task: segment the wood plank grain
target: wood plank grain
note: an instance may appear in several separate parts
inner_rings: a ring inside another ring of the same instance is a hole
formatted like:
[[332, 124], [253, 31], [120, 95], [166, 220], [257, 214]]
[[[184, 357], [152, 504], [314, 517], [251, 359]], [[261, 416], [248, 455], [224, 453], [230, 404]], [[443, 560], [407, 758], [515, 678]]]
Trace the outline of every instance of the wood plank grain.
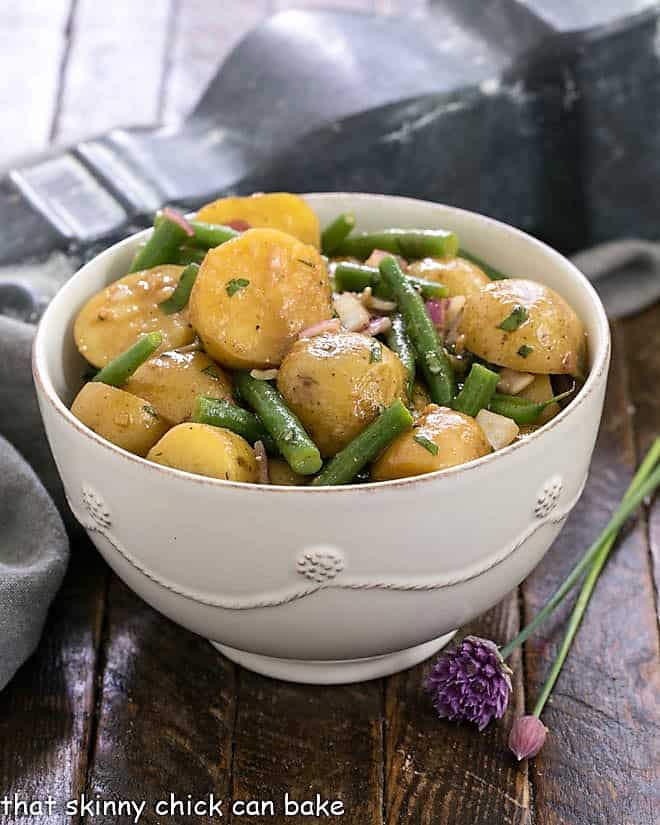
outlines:
[[166, 121], [186, 116], [194, 106], [229, 52], [248, 31], [259, 23], [268, 12], [268, 0], [250, 0], [249, 4], [241, 0], [225, 0], [215, 14], [210, 13], [208, 0], [179, 0], [173, 28], [172, 46], [168, 54], [168, 72], [165, 91], [163, 116]]
[[66, 801], [77, 796], [83, 786], [90, 740], [90, 722], [93, 714], [95, 693], [95, 668], [98, 655], [107, 568], [87, 539], [80, 539], [62, 588], [52, 606], [42, 640], [35, 654], [0, 695], [0, 797], [8, 795], [12, 801], [15, 793], [23, 801], [45, 801], [50, 795], [56, 804], [51, 813], [38, 817], [0, 811], [0, 825], [60, 825], [69, 821], [63, 813]]
[[[643, 523], [637, 523], [624, 537], [601, 576], [585, 618], [543, 718], [550, 732], [545, 747], [532, 764], [537, 825], [620, 825], [624, 823], [650, 825], [660, 818], [660, 762], [658, 748], [660, 728], [660, 678], [655, 613]], [[634, 459], [634, 447], [623, 367], [624, 350], [617, 330], [605, 414], [586, 491], [552, 550], [523, 587], [526, 617], [528, 621], [571, 566], [576, 556], [595, 538], [619, 500], [630, 478]], [[568, 600], [526, 645], [527, 696], [531, 707], [554, 656], [572, 600]], [[657, 383], [660, 375], [648, 376]]]
[[67, 49], [67, 27], [72, 0], [25, 0], [20, 3], [0, 3], [0, 52], [3, 69], [0, 73], [0, 108], [6, 125], [0, 145], [0, 169], [21, 158], [44, 149], [50, 140], [53, 117], [56, 109], [61, 65]]
[[167, 49], [174, 0], [151, 0], [147, 3], [137, 3], [132, 0], [115, 0], [111, 3], [100, 3], [93, 0], [78, 0], [72, 32], [72, 43], [66, 69], [61, 97], [61, 106], [56, 125], [56, 135], [59, 142], [69, 142], [105, 131], [117, 126], [144, 125], [156, 123], [160, 116], [163, 70]]
[[[343, 801], [345, 812], [341, 821], [365, 825], [382, 825], [382, 682], [375, 681], [357, 685], [329, 687], [304, 686], [273, 681], [241, 670], [238, 708], [234, 744], [233, 800], [274, 800], [277, 814], [262, 821], [299, 825], [324, 819], [307, 816], [282, 816], [282, 801], [286, 792], [296, 801], [311, 800], [317, 792], [327, 799]], [[233, 822], [243, 821], [234, 817]]]
[[[621, 324], [625, 345], [625, 355], [630, 393], [630, 400], [634, 414], [637, 456], [642, 457], [651, 444], [660, 434], [660, 303]], [[648, 515], [649, 546], [656, 593], [656, 609], [660, 609], [660, 600], [658, 596], [660, 592], [660, 499], [656, 499]]]
[[[431, 666], [429, 662], [390, 678], [386, 696], [385, 773], [386, 779], [385, 822], [389, 825], [489, 825], [523, 825], [529, 821], [530, 803], [526, 763], [517, 765], [507, 750], [508, 731], [513, 717], [520, 714], [525, 703], [520, 655], [517, 651], [511, 659], [514, 692], [509, 709], [503, 720], [492, 724], [481, 734], [471, 725], [461, 725], [437, 719], [422, 682]], [[516, 592], [464, 630], [502, 643], [513, 636], [518, 630], [518, 608]]]
[[[212, 648], [207, 641], [188, 632], [157, 614], [114, 576], [109, 590], [102, 682], [99, 696], [96, 741], [88, 772], [87, 795], [105, 800], [144, 800], [147, 806], [140, 820], [145, 825], [158, 822], [181, 823], [193, 821], [190, 817], [175, 811], [171, 817], [156, 810], [156, 803], [168, 800], [171, 792], [185, 805], [189, 793], [194, 800], [208, 800], [211, 794], [220, 799], [227, 799], [231, 774], [232, 748], [231, 740], [235, 713], [235, 668]], [[94, 817], [95, 824], [112, 823], [119, 821], [111, 814]], [[203, 815], [192, 818], [197, 823], [218, 822], [217, 817]]]

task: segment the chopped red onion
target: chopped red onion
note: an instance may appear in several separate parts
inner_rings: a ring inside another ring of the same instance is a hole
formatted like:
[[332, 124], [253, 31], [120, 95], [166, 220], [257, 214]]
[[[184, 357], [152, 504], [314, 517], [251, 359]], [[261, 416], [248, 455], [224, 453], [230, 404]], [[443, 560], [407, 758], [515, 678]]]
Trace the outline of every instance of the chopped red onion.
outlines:
[[402, 269], [406, 269], [407, 265], [407, 261], [402, 257], [383, 250], [374, 249], [365, 262], [365, 265], [377, 268], [382, 260], [386, 257], [394, 257], [398, 262]]
[[327, 333], [335, 333], [340, 331], [341, 324], [339, 318], [333, 318], [322, 321], [303, 330], [298, 335], [298, 339], [312, 338]]
[[392, 325], [390, 317], [386, 316], [382, 316], [378, 317], [372, 317], [365, 331], [366, 334], [373, 336], [385, 333], [390, 330]]
[[433, 299], [427, 300], [425, 306], [428, 313], [435, 326], [440, 329], [443, 329], [446, 323], [447, 315], [447, 310], [449, 306], [449, 299], [443, 298], [441, 299]]
[[255, 458], [256, 456], [258, 475], [258, 483], [263, 484], [270, 484], [268, 457], [264, 446], [263, 441], [259, 440], [254, 443]]
[[165, 207], [162, 211], [162, 215], [168, 220], [178, 225], [185, 232], [188, 237], [194, 236], [194, 231], [192, 227], [188, 222], [183, 215], [168, 207]]
[[226, 221], [224, 225], [229, 227], [239, 232], [244, 232], [251, 228], [251, 226], [248, 222], [243, 219], [238, 218]]

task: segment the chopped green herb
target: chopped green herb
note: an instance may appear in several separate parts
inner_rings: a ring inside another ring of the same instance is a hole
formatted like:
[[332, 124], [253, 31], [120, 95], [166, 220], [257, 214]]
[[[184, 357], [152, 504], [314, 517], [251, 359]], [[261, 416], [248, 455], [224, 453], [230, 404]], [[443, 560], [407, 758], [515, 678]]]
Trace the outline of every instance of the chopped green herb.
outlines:
[[221, 379], [221, 376], [217, 369], [215, 365], [211, 364], [201, 370], [201, 372], [210, 376], [216, 379]]
[[379, 342], [374, 342], [371, 346], [370, 363], [380, 362], [382, 358], [382, 348]]
[[314, 268], [314, 263], [304, 259], [295, 259], [302, 264], [311, 268]]
[[508, 332], [512, 332], [518, 329], [528, 318], [528, 313], [525, 307], [521, 305], [516, 305], [510, 315], [499, 324], [499, 328]]
[[152, 406], [147, 404], [143, 406], [144, 411], [148, 413], [151, 416], [155, 418], [159, 417], [157, 412], [156, 409]]
[[226, 291], [229, 296], [232, 297], [239, 291], [243, 289], [249, 285], [250, 281], [246, 279], [242, 278], [232, 279], [227, 283], [226, 287]]
[[517, 354], [524, 358], [528, 358], [527, 357], [533, 350], [533, 348], [525, 344], [524, 344], [518, 349]]
[[432, 441], [425, 437], [420, 435], [416, 435], [413, 440], [425, 449], [434, 456], [438, 455], [439, 449], [437, 445]]

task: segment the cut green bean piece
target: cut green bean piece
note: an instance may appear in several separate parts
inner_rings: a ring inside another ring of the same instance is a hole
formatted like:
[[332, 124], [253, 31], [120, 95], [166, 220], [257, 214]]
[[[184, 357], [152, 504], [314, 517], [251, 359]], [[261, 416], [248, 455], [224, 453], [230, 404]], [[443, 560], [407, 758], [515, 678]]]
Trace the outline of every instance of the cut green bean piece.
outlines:
[[416, 351], [418, 363], [424, 375], [432, 400], [441, 406], [449, 406], [456, 392], [456, 385], [452, 366], [438, 337], [437, 331], [427, 312], [421, 297], [403, 273], [397, 260], [392, 256], [384, 258], [380, 263], [379, 269], [383, 279], [392, 292], [402, 315], [407, 333]]
[[476, 362], [471, 368], [462, 389], [452, 403], [453, 409], [473, 417], [482, 409], [487, 407], [496, 389], [499, 378], [499, 374]]
[[243, 400], [250, 405], [274, 440], [280, 452], [293, 471], [305, 476], [318, 472], [322, 465], [322, 460], [318, 449], [305, 430], [297, 416], [288, 408], [284, 399], [277, 389], [267, 381], [255, 379], [247, 372], [236, 372], [235, 377], [235, 384]]
[[389, 445], [396, 436], [413, 426], [413, 417], [399, 398], [397, 399], [330, 461], [312, 483], [313, 486], [326, 486], [350, 483], [360, 471]]
[[335, 255], [347, 255], [365, 259], [376, 249], [381, 250], [410, 259], [416, 259], [428, 257], [454, 257], [458, 249], [458, 239], [454, 232], [443, 230], [418, 229], [388, 229], [375, 232], [360, 233], [347, 237], [335, 250]]
[[457, 253], [459, 257], [461, 257], [475, 264], [482, 269], [491, 280], [500, 280], [505, 279], [508, 277], [498, 270], [478, 257], [473, 255], [462, 248], [460, 248]]
[[321, 248], [324, 255], [332, 255], [337, 247], [342, 243], [355, 227], [356, 221], [354, 214], [350, 212], [346, 212], [339, 215], [323, 232], [321, 238]]
[[397, 354], [407, 372], [407, 380], [406, 385], [407, 397], [410, 399], [412, 395], [416, 372], [415, 353], [411, 342], [406, 332], [405, 325], [400, 314], [391, 315], [391, 328], [386, 334], [386, 342], [389, 348]]
[[171, 262], [178, 265], [186, 266], [192, 263], [195, 263], [201, 265], [206, 255], [206, 250], [185, 245], [179, 248], [176, 252]]
[[[335, 288], [339, 292], [349, 291], [354, 292], [361, 292], [367, 287], [371, 287], [373, 294], [379, 297], [389, 299], [393, 297], [392, 293], [383, 280], [377, 268], [348, 262], [337, 264], [334, 273]], [[437, 299], [447, 297], [448, 293], [447, 287], [443, 284], [413, 276], [406, 275], [407, 278], [425, 299]]]
[[543, 402], [535, 402], [521, 397], [495, 393], [490, 400], [488, 407], [490, 411], [510, 418], [520, 425], [526, 425], [533, 424], [544, 410], [553, 403], [558, 403], [573, 394], [575, 390], [575, 385], [569, 390]]
[[118, 356], [99, 371], [92, 380], [117, 387], [123, 385], [128, 379], [143, 363], [149, 359], [162, 343], [162, 335], [158, 332], [153, 332], [145, 335], [123, 353]]
[[[213, 248], [241, 235], [241, 233], [231, 227], [223, 225], [194, 220], [185, 220], [192, 231], [192, 236], [186, 236], [186, 242], [191, 245], [207, 249]], [[158, 227], [167, 217], [161, 213], [156, 218], [155, 225]]]
[[166, 314], [171, 314], [181, 311], [188, 303], [191, 291], [200, 268], [198, 264], [190, 263], [184, 270], [174, 291], [169, 298], [159, 304], [160, 309]]
[[191, 237], [180, 224], [161, 214], [156, 220], [153, 231], [145, 245], [138, 250], [129, 269], [129, 274], [159, 266], [173, 263], [176, 259], [179, 247]]
[[193, 422], [205, 424], [230, 430], [246, 439], [252, 446], [257, 441], [261, 440], [269, 454], [277, 454], [277, 448], [274, 441], [257, 416], [250, 412], [224, 399], [218, 399], [206, 396], [198, 396], [195, 401], [191, 418]]

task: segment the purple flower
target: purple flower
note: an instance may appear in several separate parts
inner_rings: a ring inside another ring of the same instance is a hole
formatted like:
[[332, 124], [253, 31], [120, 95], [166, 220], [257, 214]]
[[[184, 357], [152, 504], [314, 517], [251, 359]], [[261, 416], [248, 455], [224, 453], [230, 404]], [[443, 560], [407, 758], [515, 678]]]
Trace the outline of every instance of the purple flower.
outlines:
[[424, 683], [439, 717], [451, 720], [463, 720], [475, 723], [481, 732], [493, 718], [499, 719], [505, 713], [511, 693], [510, 670], [504, 661], [496, 645], [491, 641], [475, 636], [466, 636], [457, 646], [441, 655]]
[[547, 729], [539, 719], [538, 717], [531, 715], [526, 715], [515, 720], [510, 733], [508, 745], [510, 750], [514, 753], [518, 760], [534, 757], [541, 749], [545, 741]]

